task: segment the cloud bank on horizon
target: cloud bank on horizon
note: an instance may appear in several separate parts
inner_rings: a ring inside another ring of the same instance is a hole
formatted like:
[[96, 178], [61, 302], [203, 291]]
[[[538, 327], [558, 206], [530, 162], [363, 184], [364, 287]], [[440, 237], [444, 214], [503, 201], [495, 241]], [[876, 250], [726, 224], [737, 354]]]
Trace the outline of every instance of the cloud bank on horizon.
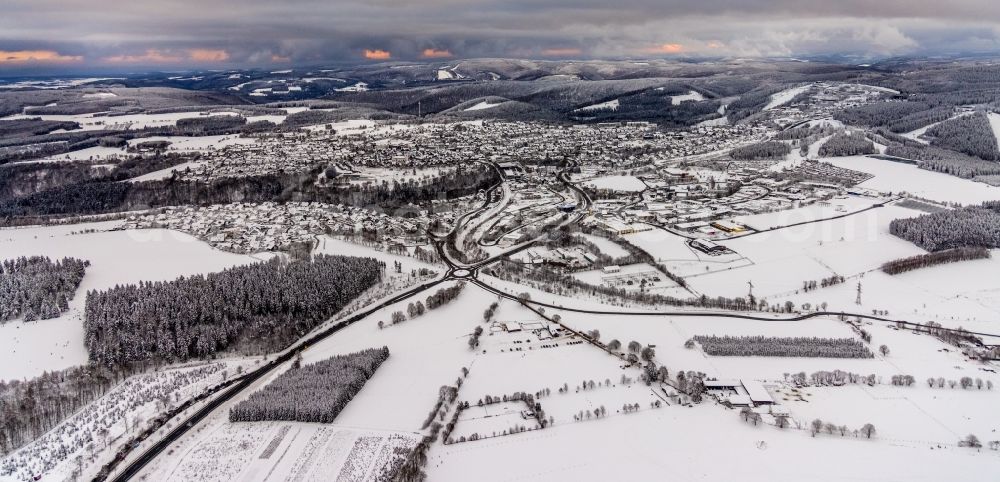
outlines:
[[25, 69], [34, 67], [91, 68], [246, 66], [334, 62], [499, 57], [542, 58], [633, 58], [701, 56], [771, 57], [846, 54], [870, 57], [1000, 52], [1000, 10], [992, 0], [956, 0], [950, 3], [904, 0], [697, 0], [499, 0], [283, 0], [160, 0], [156, 2], [133, 2], [121, 0], [6, 0], [0, 20], [0, 70]]

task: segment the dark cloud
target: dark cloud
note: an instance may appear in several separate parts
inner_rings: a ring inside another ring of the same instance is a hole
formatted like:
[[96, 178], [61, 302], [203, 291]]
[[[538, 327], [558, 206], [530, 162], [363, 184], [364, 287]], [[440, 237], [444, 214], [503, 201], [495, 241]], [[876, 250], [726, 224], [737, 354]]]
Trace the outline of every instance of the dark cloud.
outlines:
[[[807, 0], [612, 0], [515, 0], [511, 1], [465, 0], [163, 0], [152, 2], [113, 0], [6, 0], [0, 22], [0, 52], [52, 51], [58, 62], [94, 67], [104, 65], [261, 65], [275, 63], [314, 63], [330, 61], [364, 61], [366, 50], [388, 51], [393, 59], [420, 59], [426, 51], [446, 51], [455, 57], [544, 56], [546, 52], [565, 57], [628, 57], [694, 55], [731, 56], [771, 56], [845, 53], [875, 56], [969, 51], [994, 53], [1000, 46], [1000, 11], [992, 0], [960, 0], [947, 3], [906, 0]], [[0, 68], [22, 68], [24, 63], [0, 62]]]

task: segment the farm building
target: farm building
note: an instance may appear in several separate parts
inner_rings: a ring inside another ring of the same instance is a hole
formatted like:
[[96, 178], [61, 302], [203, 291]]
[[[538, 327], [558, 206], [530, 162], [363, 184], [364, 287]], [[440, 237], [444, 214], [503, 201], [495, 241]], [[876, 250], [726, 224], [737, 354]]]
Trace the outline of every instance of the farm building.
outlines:
[[700, 239], [696, 239], [691, 242], [691, 246], [706, 253], [712, 254], [713, 253], [721, 253], [727, 251], [725, 247], [717, 244], [709, 240]]
[[739, 224], [729, 221], [725, 221], [721, 220], [712, 222], [711, 225], [716, 228], [727, 233], [738, 233], [743, 232], [747, 229], [745, 227]]

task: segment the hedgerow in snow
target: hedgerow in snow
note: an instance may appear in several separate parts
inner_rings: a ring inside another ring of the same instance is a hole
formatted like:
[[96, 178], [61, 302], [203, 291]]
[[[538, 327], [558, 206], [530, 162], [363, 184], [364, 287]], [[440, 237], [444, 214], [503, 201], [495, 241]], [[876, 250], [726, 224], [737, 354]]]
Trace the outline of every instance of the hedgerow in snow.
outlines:
[[90, 262], [72, 258], [65, 258], [54, 262], [47, 257], [32, 256], [3, 261], [0, 265], [0, 323], [23, 316], [26, 321], [55, 318], [69, 309], [68, 301], [72, 299]]
[[331, 423], [389, 356], [388, 347], [382, 347], [334, 357], [309, 365], [295, 367], [284, 373], [262, 389], [230, 409], [229, 418], [231, 422], [254, 421], [292, 421]]
[[695, 336], [694, 340], [698, 342], [707, 354], [715, 356], [764, 356], [787, 357], [861, 358], [873, 358], [872, 354], [862, 341], [851, 338], [785, 337], [747, 336], [730, 336]]
[[136, 362], [181, 360], [210, 356], [223, 350], [234, 349], [250, 353], [261, 353], [283, 348], [334, 314], [362, 292], [381, 280], [384, 263], [371, 258], [318, 255], [311, 261], [273, 259], [267, 262], [237, 267], [206, 275], [196, 275], [167, 282], [142, 282], [138, 285], [117, 286], [106, 291], [88, 293], [85, 314], [86, 344], [92, 362], [112, 366]]
[[957, 248], [904, 258], [891, 261], [885, 263], [881, 266], [881, 270], [886, 273], [892, 275], [926, 267], [947, 263], [969, 260], [982, 259], [987, 259], [991, 257], [989, 249], [979, 247], [977, 248]]

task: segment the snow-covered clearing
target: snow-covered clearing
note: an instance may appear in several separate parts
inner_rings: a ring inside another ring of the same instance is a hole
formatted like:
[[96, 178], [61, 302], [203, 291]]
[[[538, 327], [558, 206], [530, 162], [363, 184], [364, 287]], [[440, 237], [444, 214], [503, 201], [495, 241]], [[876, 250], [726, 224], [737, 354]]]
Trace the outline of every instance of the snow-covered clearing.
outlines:
[[858, 186], [885, 192], [907, 192], [920, 197], [940, 202], [956, 202], [964, 205], [977, 204], [990, 200], [1000, 200], [1000, 188], [945, 174], [922, 169], [913, 165], [863, 156], [825, 158], [823, 160], [837, 166], [869, 173], [876, 177], [863, 182]]
[[129, 155], [125, 149], [115, 147], [95, 146], [61, 154], [55, 155], [35, 160], [24, 161], [16, 162], [19, 164], [75, 161], [79, 160], [88, 161], [105, 160], [119, 157], [123, 158]]
[[689, 91], [687, 94], [679, 95], [671, 97], [671, 105], [678, 105], [683, 102], [690, 101], [699, 101], [704, 100], [703, 95], [698, 92], [694, 91]]
[[605, 110], [617, 110], [620, 104], [618, 99], [614, 99], [608, 101], [587, 106], [576, 109], [574, 112], [587, 112]]
[[336, 91], [347, 92], [363, 92], [368, 90], [368, 84], [364, 82], [358, 82], [353, 85], [341, 88], [335, 89]]
[[[65, 121], [78, 122], [81, 127], [81, 131], [108, 129], [109, 130], [123, 130], [140, 129], [151, 127], [175, 126], [178, 120], [188, 118], [195, 118], [210, 115], [206, 112], [173, 112], [175, 113], [153, 114], [103, 115], [103, 113], [93, 114], [58, 115], [30, 115], [18, 114], [2, 118], [5, 119], [42, 118], [42, 120]], [[211, 112], [211, 115], [238, 115], [234, 112], [226, 111]]]
[[94, 93], [88, 93], [81, 96], [84, 98], [110, 98], [117, 97], [117, 94], [110, 92], [98, 92]]
[[[969, 115], [969, 113], [960, 113], [944, 121], [936, 122], [909, 132], [901, 134], [902, 136], [927, 145], [929, 142], [921, 137], [930, 129], [942, 123], [962, 116]], [[996, 132], [996, 127], [994, 127], [994, 132]]]
[[987, 115], [991, 127], [993, 131], [994, 135], [998, 142], [998, 146], [1000, 146], [1000, 114], [993, 112], [989, 112]]
[[641, 179], [632, 176], [617, 175], [615, 176], [605, 176], [592, 179], [585, 181], [584, 184], [596, 189], [606, 189], [620, 191], [631, 191], [635, 192], [645, 190], [646, 186]]
[[[219, 271], [228, 267], [256, 262], [259, 258], [220, 251], [188, 235], [168, 230], [106, 231], [118, 225], [117, 221], [59, 226], [0, 229], [0, 251], [4, 260], [21, 256], [43, 255], [51, 258], [74, 257], [92, 262], [76, 294], [70, 302], [70, 310], [58, 318], [33, 322], [13, 321], [0, 325], [0, 351], [9, 355], [10, 362], [0, 364], [0, 379], [6, 380], [37, 376], [47, 370], [57, 370], [86, 363], [82, 314], [86, 291], [106, 289], [121, 284], [142, 281], [172, 280], [178, 276]], [[91, 233], [80, 233], [86, 230], [98, 230]]]
[[749, 265], [751, 261], [736, 253], [711, 256], [689, 246], [686, 238], [658, 229], [625, 235], [628, 241], [650, 254], [656, 261], [665, 265], [669, 271], [683, 277], [704, 275], [711, 272], [724, 271]]
[[498, 103], [490, 103], [486, 101], [482, 101], [472, 106], [463, 110], [466, 111], [475, 111], [489, 109], [501, 105]]
[[415, 444], [418, 437], [413, 434], [365, 431], [318, 424], [291, 422], [255, 422], [220, 425], [204, 436], [196, 446], [188, 448], [177, 465], [152, 473], [157, 480], [184, 482], [192, 480], [225, 482], [232, 480], [255, 481], [312, 481], [333, 480], [349, 482], [373, 481], [393, 458], [397, 448], [405, 449]]
[[608, 238], [582, 233], [579, 235], [594, 244], [602, 253], [615, 258], [629, 255], [627, 250]]
[[774, 108], [779, 107], [791, 101], [796, 96], [808, 90], [812, 85], [805, 85], [799, 86], [781, 91], [772, 95], [770, 100], [762, 110], [770, 110]]

